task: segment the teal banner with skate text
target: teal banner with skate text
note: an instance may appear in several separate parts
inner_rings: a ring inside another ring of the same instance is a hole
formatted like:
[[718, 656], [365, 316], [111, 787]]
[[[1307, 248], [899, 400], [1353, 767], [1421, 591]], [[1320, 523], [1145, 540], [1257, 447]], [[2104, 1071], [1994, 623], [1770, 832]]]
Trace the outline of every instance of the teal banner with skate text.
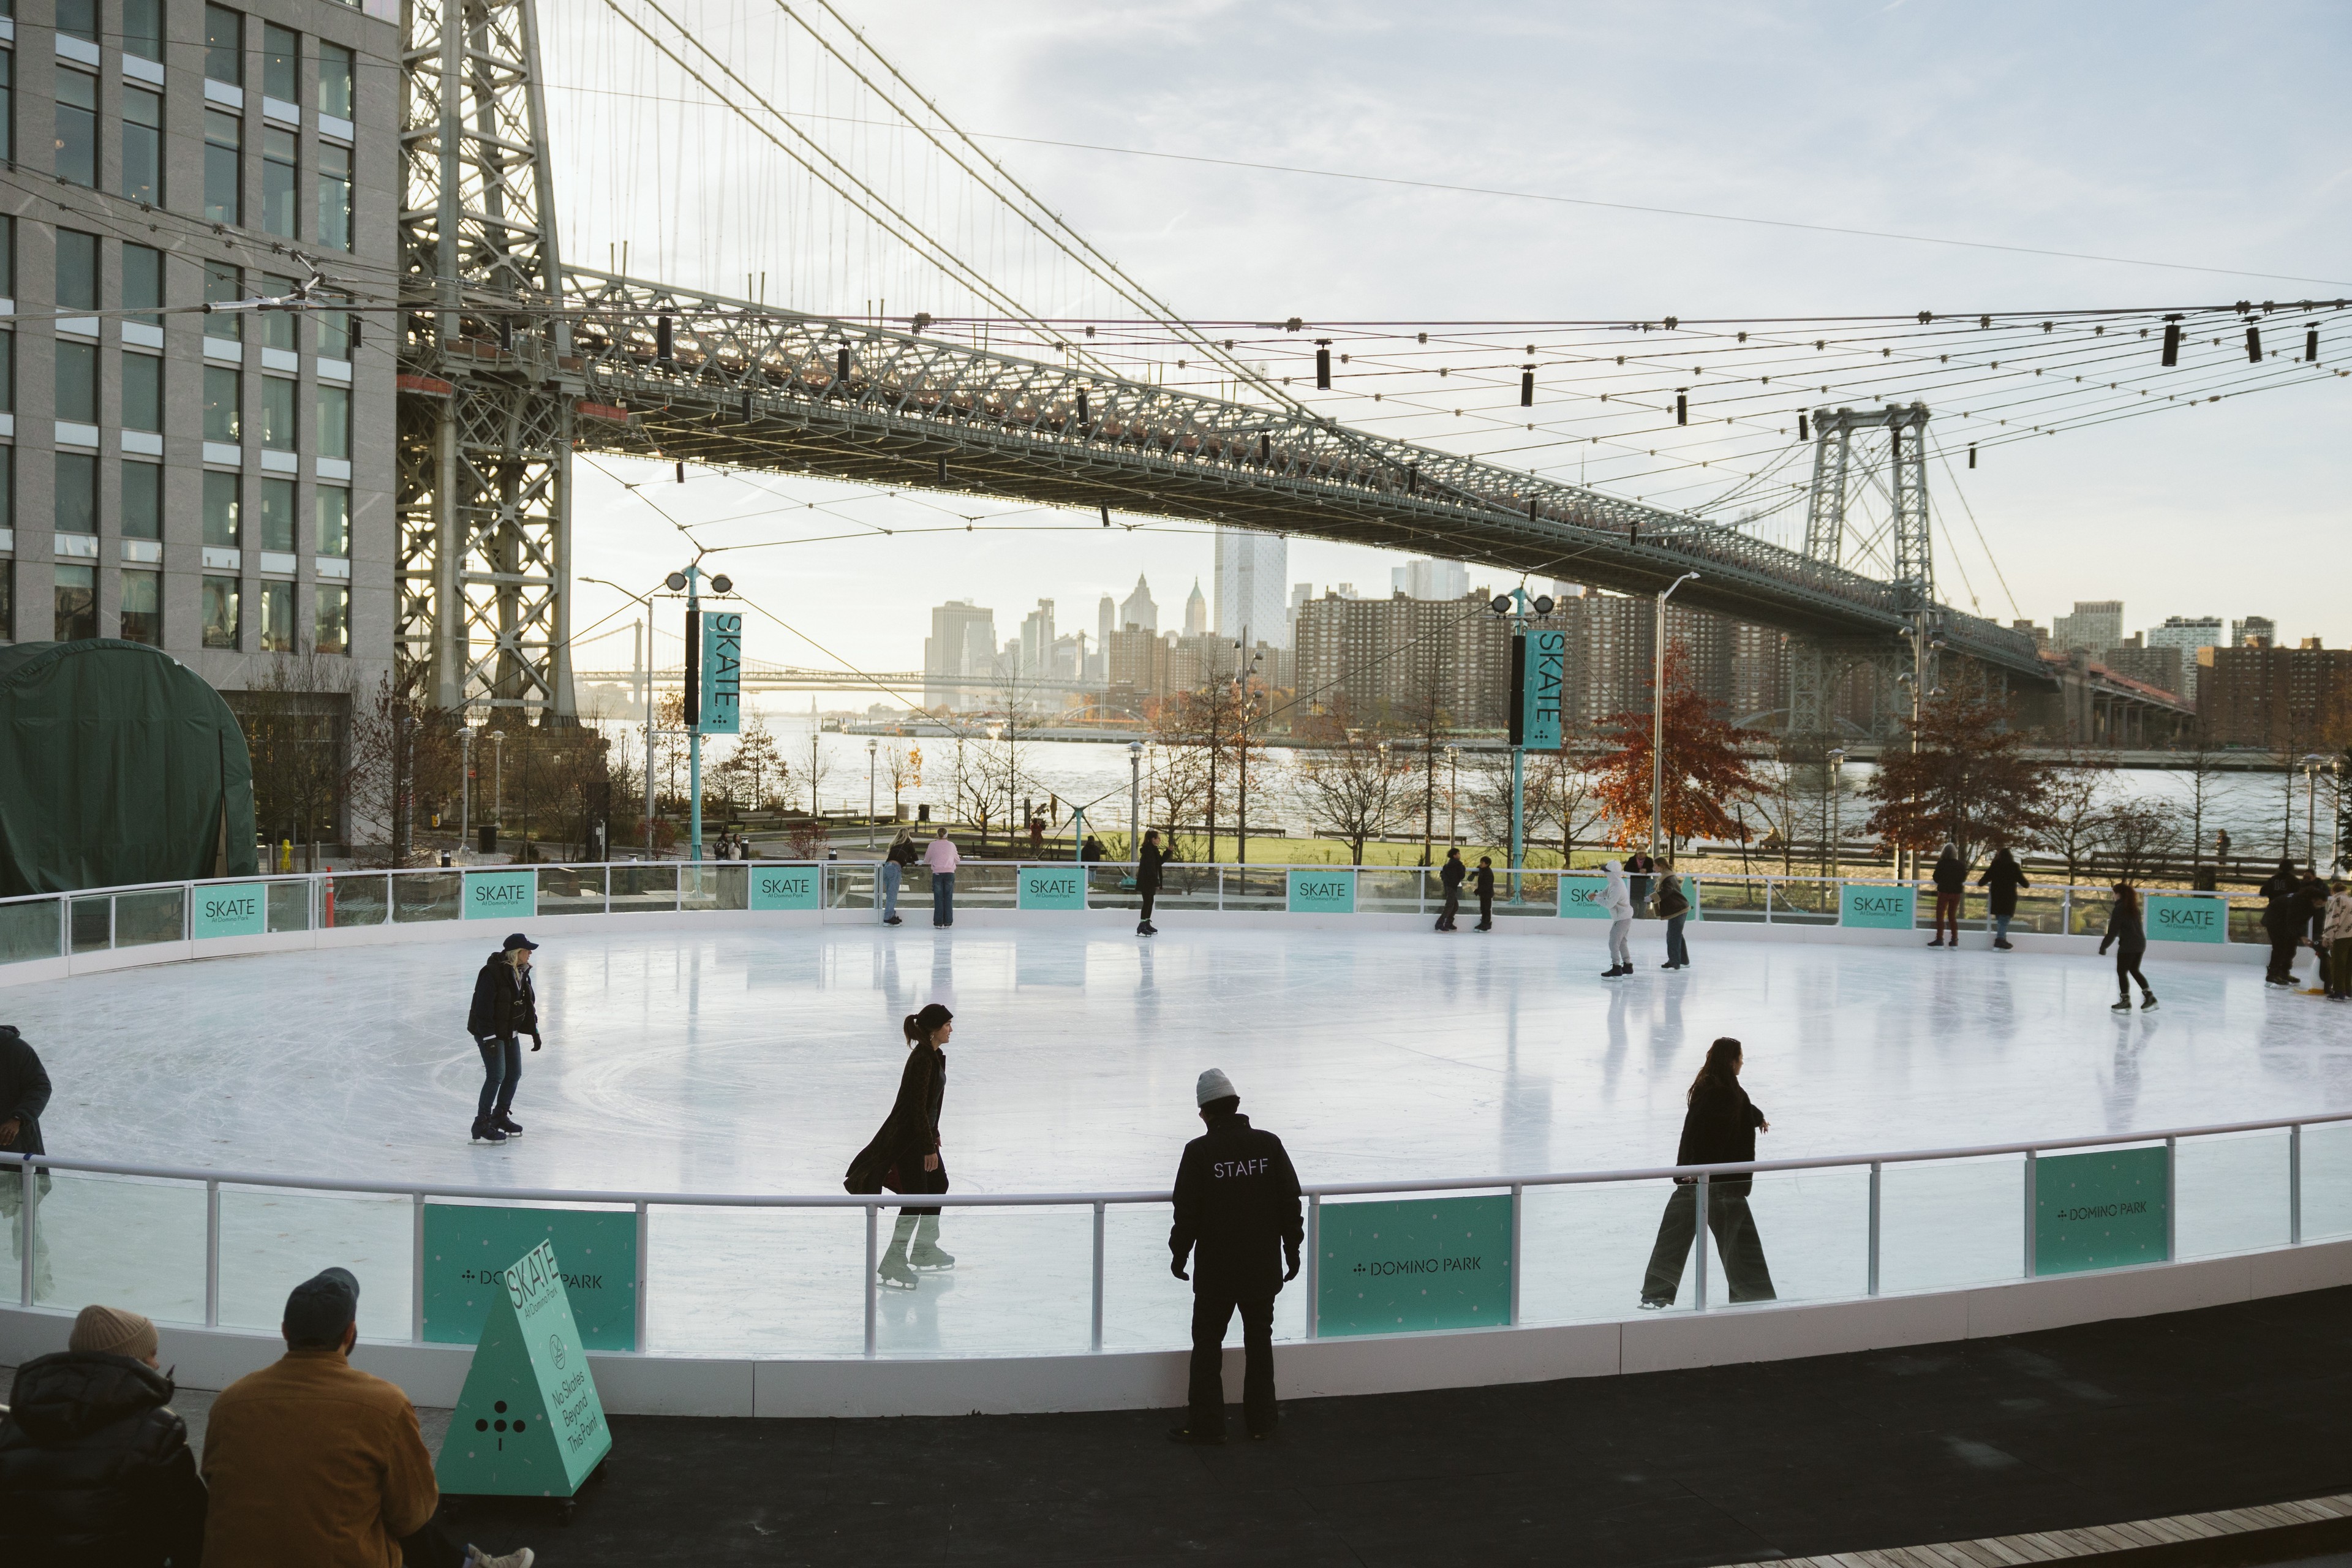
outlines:
[[2149, 894], [2144, 897], [2146, 933], [2152, 940], [2221, 943], [2227, 940], [2228, 901], [2217, 896]]
[[1024, 865], [1017, 868], [1017, 908], [1025, 910], [1083, 910], [1087, 909], [1086, 868], [1074, 864]]
[[1318, 1214], [1317, 1333], [1328, 1337], [1505, 1326], [1511, 1323], [1512, 1198], [1507, 1194], [1372, 1202], [1323, 1203]]
[[1612, 917], [1602, 899], [1607, 879], [1598, 875], [1562, 875], [1559, 879], [1559, 914], [1565, 918], [1609, 921]]
[[2168, 1149], [2158, 1146], [2038, 1157], [2035, 1162], [2034, 1274], [2056, 1274], [2168, 1261]]
[[266, 931], [267, 885], [255, 882], [220, 885], [201, 885], [194, 888], [191, 913], [191, 936], [197, 939], [262, 935]]
[[536, 915], [537, 874], [530, 869], [509, 871], [468, 871], [464, 874], [463, 914], [465, 919], [506, 919], [527, 918]]
[[567, 1209], [427, 1203], [425, 1215], [424, 1339], [432, 1343], [469, 1343], [480, 1337], [505, 1273], [497, 1258], [514, 1259], [541, 1243], [551, 1243], [565, 1264], [563, 1280], [583, 1342], [596, 1350], [634, 1351], [635, 1345], [637, 1237], [635, 1211]]
[[698, 731], [705, 734], [740, 734], [741, 720], [742, 616], [741, 613], [704, 611], [702, 635]]
[[1841, 885], [1840, 924], [1846, 927], [1871, 929], [1912, 929], [1916, 924], [1916, 888], [1899, 885], [1847, 883]]
[[750, 867], [749, 909], [756, 911], [814, 910], [821, 909], [820, 868], [813, 864], [765, 865], [754, 862]]
[[1286, 895], [1286, 912], [1337, 913], [1353, 914], [1356, 907], [1356, 874], [1352, 868], [1326, 870], [1293, 868], [1287, 872]]

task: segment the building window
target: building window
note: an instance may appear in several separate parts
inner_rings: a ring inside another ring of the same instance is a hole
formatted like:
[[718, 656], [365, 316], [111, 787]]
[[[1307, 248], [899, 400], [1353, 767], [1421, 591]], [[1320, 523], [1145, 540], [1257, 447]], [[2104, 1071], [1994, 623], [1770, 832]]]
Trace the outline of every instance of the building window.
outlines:
[[55, 641], [70, 642], [97, 637], [95, 568], [88, 565], [59, 564], [54, 567]]
[[208, 364], [204, 368], [205, 400], [203, 437], [206, 441], [236, 444], [241, 440], [241, 372], [226, 367]]
[[90, 454], [59, 453], [55, 456], [55, 528], [59, 533], [91, 534], [97, 533], [97, 458]]
[[96, 185], [96, 132], [97, 85], [95, 77], [85, 72], [61, 67], [55, 74], [55, 173], [59, 179], [85, 186]]
[[242, 127], [237, 116], [207, 108], [205, 113], [205, 217], [209, 221], [236, 225], [242, 223], [240, 174]]
[[13, 50], [0, 51], [0, 160], [14, 160], [13, 127]]
[[[208, 303], [236, 302], [245, 298], [239, 269], [232, 265], [207, 263], [205, 269], [205, 300]], [[241, 313], [227, 312], [208, 314], [205, 318], [205, 335], [217, 339], [242, 341]]]
[[[299, 345], [298, 332], [299, 312], [292, 310], [267, 310], [257, 313], [262, 347], [296, 352]], [[294, 279], [264, 274], [257, 286], [263, 295], [271, 298], [285, 298], [292, 295], [298, 286]]]
[[350, 552], [350, 491], [347, 488], [322, 486], [316, 489], [314, 504], [317, 535], [316, 553], [322, 556], [348, 558]]
[[163, 423], [163, 362], [161, 357], [125, 351], [121, 360], [121, 424], [125, 429], [160, 434]]
[[315, 590], [316, 614], [314, 639], [315, 651], [324, 654], [347, 654], [349, 650], [349, 589], [340, 585], [320, 584]]
[[62, 421], [90, 425], [98, 423], [98, 348], [97, 344], [60, 339], [56, 345], [55, 416]]
[[123, 0], [123, 52], [158, 63], [163, 59], [163, 0]]
[[0, 332], [0, 412], [15, 412], [14, 391], [15, 338], [14, 332]]
[[162, 504], [162, 468], [156, 464], [125, 460], [121, 467], [121, 534], [125, 539], [160, 540]]
[[318, 353], [320, 358], [348, 362], [352, 359], [359, 341], [358, 318], [351, 312], [326, 311], [318, 313]]
[[206, 648], [236, 649], [239, 645], [240, 580], [236, 577], [205, 575], [202, 580], [203, 644]]
[[298, 104], [299, 100], [298, 82], [299, 36], [294, 31], [265, 22], [263, 44], [264, 94], [289, 104]]
[[227, 549], [242, 548], [239, 507], [239, 475], [217, 470], [206, 470], [204, 474], [203, 509], [204, 547]]
[[318, 166], [319, 243], [340, 249], [351, 250], [353, 219], [350, 149], [332, 142], [317, 142]]
[[[127, 311], [160, 310], [164, 302], [162, 252], [144, 246], [126, 244], [121, 248], [122, 305]], [[161, 327], [160, 314], [136, 314], [125, 319], [150, 326]]]
[[125, 83], [123, 90], [121, 195], [154, 205], [163, 205], [161, 139], [163, 121], [163, 94]]
[[275, 127], [264, 127], [261, 226], [268, 232], [289, 237], [297, 237], [297, 138], [293, 132]]
[[0, 559], [0, 640], [14, 640], [15, 580], [15, 563], [13, 560]]
[[261, 390], [261, 443], [265, 447], [285, 451], [293, 451], [297, 446], [296, 416], [297, 383], [292, 379], [275, 376], [263, 376]]
[[259, 507], [260, 549], [265, 552], [292, 553], [296, 549], [296, 489], [294, 480], [279, 479], [265, 479], [260, 481]]
[[290, 652], [293, 647], [294, 584], [281, 581], [265, 581], [259, 584], [260, 636], [258, 644], [263, 652]]
[[120, 635], [123, 640], [161, 647], [163, 641], [160, 605], [160, 574], [152, 571], [125, 570], [121, 574]]
[[317, 389], [317, 455], [322, 458], [349, 460], [351, 454], [351, 424], [350, 390], [343, 386], [320, 384]]
[[93, 44], [99, 41], [96, 0], [57, 0], [55, 16], [58, 32]]
[[[14, 275], [16, 221], [13, 216], [0, 216], [0, 298], [13, 299], [16, 293]], [[0, 91], [0, 142], [5, 142], [5, 114], [7, 104], [5, 91]], [[5, 83], [7, 53], [0, 50], [0, 83]]]
[[318, 68], [319, 94], [319, 113], [349, 121], [354, 120], [354, 54], [350, 48], [322, 41], [319, 45]]
[[239, 13], [216, 5], [205, 5], [205, 76], [211, 79], [241, 88], [244, 80], [243, 16]]
[[56, 234], [56, 301], [60, 312], [94, 311], [98, 309], [99, 239], [96, 235], [60, 228]]

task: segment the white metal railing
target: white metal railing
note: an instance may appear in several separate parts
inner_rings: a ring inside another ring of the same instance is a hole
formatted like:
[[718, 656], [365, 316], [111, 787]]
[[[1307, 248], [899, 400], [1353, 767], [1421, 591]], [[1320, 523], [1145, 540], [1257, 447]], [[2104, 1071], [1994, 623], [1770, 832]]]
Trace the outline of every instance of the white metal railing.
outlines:
[[[864, 1355], [877, 1356], [880, 1210], [887, 1208], [1091, 1208], [1091, 1352], [1102, 1351], [1106, 1275], [1105, 1214], [1110, 1206], [1169, 1204], [1168, 1190], [1013, 1194], [721, 1194], [498, 1186], [288, 1175], [0, 1153], [0, 1179], [18, 1187], [19, 1307], [37, 1308], [36, 1258], [40, 1241], [37, 1172], [74, 1172], [203, 1185], [205, 1200], [204, 1326], [220, 1325], [222, 1188], [338, 1193], [409, 1198], [412, 1214], [410, 1342], [425, 1342], [425, 1226], [427, 1198], [453, 1198], [496, 1205], [559, 1204], [631, 1209], [635, 1214], [635, 1353], [646, 1354], [652, 1279], [650, 1215], [655, 1208], [822, 1210], [853, 1208], [864, 1211]], [[1528, 1189], [1671, 1181], [1696, 1185], [1695, 1310], [1711, 1310], [1707, 1255], [1709, 1187], [1717, 1177], [1811, 1171], [1867, 1171], [1865, 1299], [1880, 1295], [1883, 1173], [1887, 1166], [2022, 1155], [2023, 1251], [2019, 1279], [2036, 1276], [2037, 1162], [2046, 1154], [2160, 1142], [2167, 1148], [2167, 1261], [2177, 1261], [2178, 1152], [2181, 1141], [2284, 1130], [2288, 1134], [2285, 1192], [2289, 1247], [2305, 1245], [2304, 1131], [2308, 1127], [2352, 1122], [2350, 1112], [1970, 1146], [1686, 1166], [1671, 1165], [1590, 1172], [1307, 1184], [1302, 1272], [1307, 1338], [1316, 1337], [1321, 1207], [1329, 1198], [1471, 1191], [1507, 1191], [1512, 1198], [1513, 1250], [1509, 1327], [1522, 1327], [1520, 1231]]]

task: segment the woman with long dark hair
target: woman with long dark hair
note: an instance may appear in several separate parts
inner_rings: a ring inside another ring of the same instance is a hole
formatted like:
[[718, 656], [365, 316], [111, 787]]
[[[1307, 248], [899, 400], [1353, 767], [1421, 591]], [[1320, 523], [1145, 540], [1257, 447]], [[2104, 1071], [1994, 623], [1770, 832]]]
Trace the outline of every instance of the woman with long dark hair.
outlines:
[[1988, 907], [1995, 926], [1994, 949], [2006, 951], [2013, 948], [2008, 938], [2008, 930], [2016, 911], [2018, 890], [2031, 886], [2028, 879], [2007, 846], [1997, 848], [1986, 873], [1979, 880], [1979, 885], [1988, 889]]
[[2098, 950], [2103, 957], [2111, 944], [2116, 945], [2116, 961], [2119, 998], [2110, 1010], [2126, 1012], [2132, 1008], [2129, 981], [2137, 980], [2143, 994], [2142, 1010], [2154, 1010], [2158, 1002], [2139, 967], [2147, 944], [2139, 895], [2127, 881], [2118, 881], [2113, 888], [2115, 901], [2106, 932]]
[[[1686, 1092], [1687, 1111], [1675, 1163], [1683, 1166], [1754, 1162], [1756, 1132], [1769, 1131], [1769, 1121], [1738, 1085], [1744, 1057], [1740, 1041], [1723, 1037], [1712, 1042], [1704, 1063]], [[1708, 1180], [1706, 1220], [1723, 1262], [1731, 1303], [1775, 1300], [1776, 1295], [1748, 1202], [1751, 1176], [1742, 1173], [1713, 1176]], [[1662, 1218], [1642, 1291], [1641, 1306], [1647, 1310], [1673, 1306], [1697, 1229], [1697, 1181], [1695, 1177], [1677, 1177]]]
[[[950, 1183], [940, 1153], [940, 1121], [947, 1070], [942, 1047], [951, 1036], [952, 1016], [946, 1006], [934, 1002], [902, 1021], [902, 1030], [909, 1047], [894, 1106], [877, 1134], [851, 1163], [844, 1185], [854, 1194], [874, 1194], [886, 1190], [909, 1195], [945, 1194]], [[918, 1287], [917, 1269], [951, 1268], [955, 1258], [937, 1247], [940, 1208], [904, 1207], [899, 1212], [889, 1247], [877, 1268], [883, 1284], [909, 1290]]]
[[1958, 926], [1968, 879], [1966, 863], [1962, 860], [1955, 845], [1946, 843], [1931, 873], [1936, 894], [1935, 913], [1935, 936], [1929, 947], [1958, 947]]

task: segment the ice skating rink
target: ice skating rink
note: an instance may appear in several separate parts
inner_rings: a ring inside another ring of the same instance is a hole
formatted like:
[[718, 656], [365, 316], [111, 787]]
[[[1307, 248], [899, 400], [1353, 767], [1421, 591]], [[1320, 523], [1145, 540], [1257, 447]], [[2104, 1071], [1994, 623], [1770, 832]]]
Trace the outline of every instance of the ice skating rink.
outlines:
[[[1192, 928], [1172, 919], [1159, 939], [1064, 926], [932, 928], [635, 933], [536, 922], [544, 1052], [527, 1055], [514, 1114], [529, 1131], [502, 1148], [467, 1141], [481, 1069], [462, 1026], [482, 945], [442, 942], [232, 958], [74, 978], [11, 990], [1, 1013], [42, 1051], [57, 1087], [44, 1129], [53, 1154], [272, 1173], [659, 1192], [839, 1193], [841, 1170], [886, 1114], [905, 1055], [898, 1020], [932, 999], [955, 1010], [942, 1141], [958, 1193], [1163, 1188], [1189, 1136], [1196, 1073], [1221, 1066], [1310, 1182], [1529, 1174], [1671, 1163], [1687, 1083], [1714, 1037], [1746, 1042], [1745, 1086], [1772, 1121], [1762, 1158], [1970, 1145], [2352, 1110], [2352, 1007], [2264, 988], [2258, 965], [2148, 960], [2160, 1010], [2116, 1016], [2108, 960], [1990, 952], [1977, 934], [1961, 952], [1708, 939], [1693, 927], [1693, 969], [1660, 973], [1662, 927], [1636, 925], [1637, 974], [1604, 983], [1601, 942], [1584, 928], [1536, 936]], [[653, 1349], [852, 1352], [862, 1332], [862, 1219], [856, 1214], [668, 1209], [653, 1221]], [[1076, 1209], [948, 1215], [945, 1242], [963, 1261], [954, 1274], [885, 1298], [884, 1349], [984, 1353], [1084, 1348], [1091, 1213]], [[405, 1337], [408, 1204], [239, 1189], [224, 1196], [223, 1321], [268, 1324], [286, 1284], [330, 1260], [364, 1266], [363, 1331]], [[184, 1320], [191, 1276], [201, 1319], [202, 1190], [64, 1176], [44, 1213], [61, 1300], [116, 1299]], [[2018, 1160], [1888, 1169], [1884, 1286], [1916, 1289], [2013, 1276], [2019, 1253]], [[1665, 1188], [1648, 1184], [1530, 1193], [1522, 1288], [1530, 1321], [1626, 1315]], [[1860, 1293], [1864, 1173], [1843, 1171], [1760, 1177], [1753, 1204], [1782, 1298]], [[2284, 1132], [2185, 1146], [2179, 1161], [2181, 1256], [2284, 1242]], [[1182, 1343], [1185, 1287], [1166, 1274], [1164, 1207], [1111, 1210], [1107, 1345]], [[2352, 1216], [2352, 1131], [2330, 1128], [2305, 1137], [2306, 1235]], [[1297, 1290], [1277, 1321], [1299, 1331]]]

